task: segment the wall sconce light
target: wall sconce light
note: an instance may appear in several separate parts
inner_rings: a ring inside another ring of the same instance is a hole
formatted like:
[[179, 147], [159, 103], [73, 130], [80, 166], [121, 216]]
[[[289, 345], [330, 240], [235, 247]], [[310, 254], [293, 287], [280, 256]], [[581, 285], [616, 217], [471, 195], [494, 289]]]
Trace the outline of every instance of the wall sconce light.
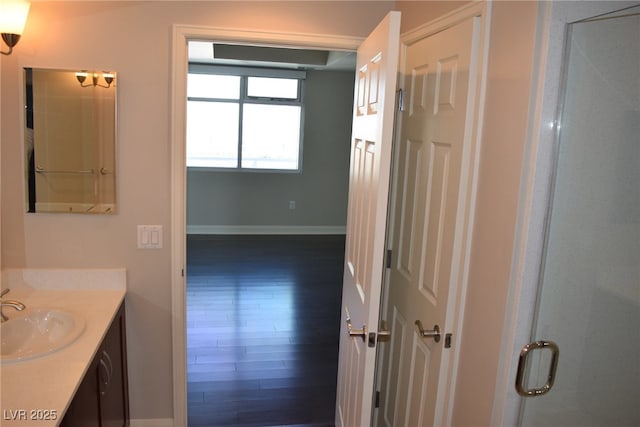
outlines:
[[12, 53], [13, 48], [18, 42], [23, 32], [28, 14], [30, 5], [29, 0], [0, 0], [0, 32], [3, 40], [10, 49], [7, 51], [0, 51], [1, 54], [8, 55]]
[[[75, 73], [76, 78], [82, 87], [93, 87], [97, 86], [105, 88], [109, 88], [114, 80], [114, 73], [104, 72], [102, 73], [102, 77], [106, 84], [99, 84], [99, 77], [98, 73], [91, 73], [83, 70], [83, 71]], [[86, 84], [84, 83], [91, 74], [91, 81]]]

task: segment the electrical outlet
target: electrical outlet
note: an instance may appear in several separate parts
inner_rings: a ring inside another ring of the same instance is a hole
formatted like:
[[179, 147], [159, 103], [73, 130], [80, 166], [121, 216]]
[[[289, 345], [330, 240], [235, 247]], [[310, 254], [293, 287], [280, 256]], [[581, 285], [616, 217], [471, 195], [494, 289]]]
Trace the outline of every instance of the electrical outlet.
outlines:
[[289, 202], [289, 208], [290, 210], [294, 210], [296, 207], [296, 201], [294, 200], [290, 201]]
[[161, 225], [138, 225], [137, 230], [137, 245], [139, 249], [158, 249], [162, 248], [163, 244], [163, 229]]

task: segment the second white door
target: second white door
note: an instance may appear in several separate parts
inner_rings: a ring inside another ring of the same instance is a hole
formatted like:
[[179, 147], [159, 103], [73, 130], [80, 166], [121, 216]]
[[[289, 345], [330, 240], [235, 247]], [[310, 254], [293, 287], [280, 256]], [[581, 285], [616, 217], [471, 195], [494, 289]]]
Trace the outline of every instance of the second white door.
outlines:
[[379, 375], [381, 398], [377, 422], [379, 426], [442, 426], [448, 423], [446, 414], [456, 338], [459, 332], [458, 315], [463, 284], [468, 239], [471, 226], [473, 170], [476, 139], [474, 132], [478, 108], [477, 88], [480, 76], [478, 70], [481, 45], [476, 39], [482, 22], [478, 16], [471, 16], [454, 25], [407, 45], [404, 57], [404, 109], [396, 154], [397, 160], [392, 221], [392, 254], [387, 297], [384, 310], [391, 329], [391, 341], [383, 346], [382, 369]]

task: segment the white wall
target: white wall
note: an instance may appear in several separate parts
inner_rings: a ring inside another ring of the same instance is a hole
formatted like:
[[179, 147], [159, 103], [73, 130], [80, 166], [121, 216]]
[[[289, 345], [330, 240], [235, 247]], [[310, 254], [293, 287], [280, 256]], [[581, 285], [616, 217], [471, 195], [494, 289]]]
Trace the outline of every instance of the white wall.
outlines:
[[[392, 6], [394, 2], [271, 2], [175, 1], [44, 2], [36, 1], [32, 5], [24, 35], [11, 56], [2, 57], [1, 88], [2, 268], [63, 268], [126, 267], [129, 288], [127, 301], [131, 418], [163, 419], [172, 417], [170, 242], [170, 61], [172, 25], [177, 23], [221, 27], [353, 36], [365, 37]], [[63, 214], [25, 214], [21, 142], [22, 110], [21, 100], [22, 70], [24, 66], [70, 69], [105, 69], [118, 71], [118, 139], [117, 168], [118, 214], [110, 216], [90, 216]], [[165, 227], [165, 248], [158, 250], [137, 250], [136, 245], [136, 228], [137, 224], [159, 224]]]
[[408, 0], [410, 1], [401, 0], [396, 3], [396, 9], [402, 11], [401, 28], [401, 33], [407, 32], [454, 10], [461, 7], [470, 2], [469, 0], [434, 0], [422, 1]]

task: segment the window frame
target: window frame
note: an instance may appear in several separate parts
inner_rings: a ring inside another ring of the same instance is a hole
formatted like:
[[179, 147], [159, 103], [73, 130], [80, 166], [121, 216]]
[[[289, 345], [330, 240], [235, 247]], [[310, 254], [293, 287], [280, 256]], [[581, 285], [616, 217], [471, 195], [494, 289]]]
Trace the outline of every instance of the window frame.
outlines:
[[[298, 174], [302, 173], [304, 132], [305, 104], [305, 88], [306, 72], [299, 70], [242, 66], [236, 66], [201, 64], [190, 63], [188, 66], [187, 79], [189, 74], [201, 74], [228, 75], [240, 77], [240, 93], [238, 99], [203, 97], [195, 97], [189, 96], [187, 87], [187, 101], [204, 102], [229, 103], [238, 105], [238, 127], [237, 158], [236, 167], [194, 166], [186, 165], [188, 171], [241, 172], [278, 173], [289, 173]], [[298, 155], [297, 168], [293, 169], [263, 168], [256, 168], [242, 167], [244, 108], [245, 104], [292, 106], [300, 107], [300, 113], [298, 145]], [[248, 88], [248, 81], [249, 77], [259, 77], [293, 79], [299, 80], [297, 99], [289, 98], [267, 97], [248, 96], [247, 92]]]

